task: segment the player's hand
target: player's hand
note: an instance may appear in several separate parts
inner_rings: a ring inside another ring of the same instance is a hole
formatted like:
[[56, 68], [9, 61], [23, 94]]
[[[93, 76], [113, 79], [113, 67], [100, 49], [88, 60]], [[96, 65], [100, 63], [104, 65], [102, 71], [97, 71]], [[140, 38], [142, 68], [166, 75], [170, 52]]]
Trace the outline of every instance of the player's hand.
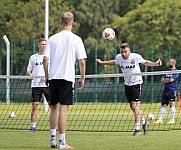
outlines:
[[162, 62], [159, 58], [156, 62], [157, 66], [161, 66], [162, 64]]
[[79, 79], [76, 84], [76, 88], [78, 89], [82, 89], [84, 86], [84, 80], [83, 79]]
[[101, 63], [103, 62], [99, 59], [96, 59], [96, 63], [102, 64]]

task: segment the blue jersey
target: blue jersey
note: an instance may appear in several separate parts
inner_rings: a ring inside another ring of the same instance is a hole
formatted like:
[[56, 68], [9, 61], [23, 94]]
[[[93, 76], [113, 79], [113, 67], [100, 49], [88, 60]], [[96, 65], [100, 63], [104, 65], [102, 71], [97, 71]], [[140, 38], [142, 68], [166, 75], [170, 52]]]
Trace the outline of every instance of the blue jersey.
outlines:
[[[173, 74], [166, 74], [161, 77], [164, 78], [173, 78], [174, 80], [174, 81], [169, 83], [165, 83], [165, 87], [163, 88], [168, 89], [169, 89], [173, 91], [177, 91], [177, 89], [179, 74], [177, 73]], [[175, 70], [176, 70], [176, 69], [175, 68]]]

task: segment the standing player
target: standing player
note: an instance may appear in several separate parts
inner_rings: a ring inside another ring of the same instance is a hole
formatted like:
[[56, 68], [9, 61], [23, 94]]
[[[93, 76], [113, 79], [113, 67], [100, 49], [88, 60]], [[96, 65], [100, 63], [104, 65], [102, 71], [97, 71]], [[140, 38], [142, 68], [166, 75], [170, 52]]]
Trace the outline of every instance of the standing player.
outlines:
[[44, 50], [46, 45], [46, 41], [44, 38], [40, 38], [38, 41], [38, 44], [39, 52], [35, 54], [30, 57], [27, 69], [27, 75], [34, 77], [31, 83], [32, 91], [32, 106], [31, 119], [31, 123], [32, 125], [30, 130], [28, 131], [31, 132], [35, 132], [36, 130], [36, 121], [38, 113], [38, 107], [40, 100], [42, 96], [43, 93], [47, 101], [49, 101], [49, 90], [45, 83], [45, 79], [43, 78], [38, 78], [36, 77], [41, 77], [45, 76], [45, 74], [43, 64], [43, 58]]
[[[177, 90], [177, 89], [179, 74], [177, 73], [173, 74], [166, 74], [162, 76], [161, 81], [161, 82], [165, 84], [164, 89], [162, 95], [162, 99], [160, 111], [160, 115], [159, 120], [155, 121], [154, 124], [159, 124], [163, 123], [162, 119], [163, 121], [164, 114], [166, 111], [166, 105], [167, 107], [169, 103], [170, 108], [170, 112], [171, 118], [169, 122], [166, 123], [169, 124], [175, 124], [174, 118], [176, 110], [175, 105], [175, 101]], [[168, 63], [169, 68], [173, 71], [176, 70], [176, 60], [174, 59], [170, 59]]]
[[[51, 100], [50, 102], [51, 106], [50, 121], [50, 137], [51, 135], [50, 143], [52, 148], [56, 147], [56, 135], [57, 117], [58, 105], [59, 107], [58, 127], [59, 131], [59, 149], [69, 149], [74, 148], [66, 144], [65, 136], [67, 120], [67, 113], [69, 105], [73, 105], [73, 97], [75, 77], [75, 65], [77, 58], [79, 61], [79, 67], [81, 76], [79, 80], [77, 81], [76, 86], [79, 89], [83, 88], [84, 85], [86, 64], [84, 59], [87, 58], [83, 42], [81, 38], [72, 32], [72, 28], [74, 23], [74, 15], [70, 12], [63, 12], [60, 19], [62, 27], [62, 31], [50, 37], [47, 43], [44, 60], [44, 67], [47, 86], [49, 82], [50, 96]], [[48, 73], [48, 58], [50, 59], [50, 63], [49, 74]]]
[[[142, 122], [144, 133], [145, 136], [147, 133], [147, 124], [143, 116], [142, 110], [141, 110], [140, 106], [140, 102], [142, 83], [143, 83], [142, 76], [127, 76], [124, 78], [125, 92], [126, 96], [128, 101], [130, 105], [130, 107], [134, 114], [135, 122], [135, 130], [133, 134], [133, 136], [138, 136], [140, 133], [140, 123], [142, 120]], [[121, 69], [123, 73], [141, 73], [139, 63], [141, 63], [147, 66], [160, 66], [161, 64], [161, 60], [159, 60], [155, 62], [153, 62], [143, 59], [141, 55], [140, 54], [132, 53], [131, 52], [129, 45], [126, 43], [122, 43], [120, 46], [120, 54], [117, 55], [115, 59], [116, 60], [101, 61], [100, 59], [96, 59], [96, 62], [100, 64], [107, 65], [112, 65], [116, 64], [120, 65]]]

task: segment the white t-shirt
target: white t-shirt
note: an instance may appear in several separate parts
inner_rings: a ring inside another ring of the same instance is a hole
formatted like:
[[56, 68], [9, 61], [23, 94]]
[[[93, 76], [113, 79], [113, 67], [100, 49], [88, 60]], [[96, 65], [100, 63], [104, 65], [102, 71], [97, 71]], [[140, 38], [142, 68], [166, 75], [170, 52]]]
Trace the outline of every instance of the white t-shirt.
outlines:
[[[31, 71], [32, 72], [32, 76], [35, 77], [41, 77], [45, 76], [45, 74], [43, 64], [43, 56], [45, 55], [40, 55], [37, 53], [33, 55], [32, 54], [29, 60], [28, 66], [27, 67], [27, 71]], [[44, 78], [33, 78], [32, 82], [31, 83], [31, 87], [46, 87], [44, 80]]]
[[[130, 55], [128, 59], [123, 59], [121, 55], [122, 54], [118, 54], [115, 59], [115, 64], [119, 64], [123, 73], [139, 73], [141, 72], [140, 68], [139, 63], [144, 63], [146, 62], [145, 58], [144, 60], [140, 54], [132, 53], [130, 53]], [[136, 76], [132, 75], [134, 76], [125, 76], [124, 80], [124, 84], [129, 86], [138, 84], [142, 84], [143, 82], [142, 76]]]
[[86, 52], [84, 46], [82, 39], [78, 36], [70, 31], [64, 30], [50, 37], [47, 43], [45, 50], [45, 56], [49, 57], [50, 62], [49, 75], [49, 80], [54, 79], [62, 79], [73, 82], [74, 84], [75, 80], [75, 64], [77, 59], [82, 59], [87, 58]]

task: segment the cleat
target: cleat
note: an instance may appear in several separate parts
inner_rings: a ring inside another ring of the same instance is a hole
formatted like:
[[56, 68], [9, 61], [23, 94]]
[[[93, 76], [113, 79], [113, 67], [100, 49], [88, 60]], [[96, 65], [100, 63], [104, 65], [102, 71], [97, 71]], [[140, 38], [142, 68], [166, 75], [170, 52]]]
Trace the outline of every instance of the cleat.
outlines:
[[136, 128], [133, 134], [133, 136], [139, 136], [140, 134], [140, 130], [136, 130]]
[[36, 131], [36, 128], [34, 127], [30, 127], [32, 128], [28, 131], [32, 133]]
[[59, 149], [73, 149], [75, 148], [66, 144], [61, 144], [63, 143], [59, 144]]
[[175, 122], [171, 120], [168, 122], [166, 123], [168, 124], [175, 124]]
[[146, 135], [148, 132], [148, 125], [146, 121], [145, 124], [143, 126], [143, 131], [144, 131], [143, 135]]
[[57, 127], [56, 130], [57, 133], [59, 131]]
[[50, 142], [51, 148], [57, 148], [56, 140], [55, 137], [51, 137]]
[[164, 122], [162, 120], [158, 120], [153, 123], [155, 124], [162, 124]]

